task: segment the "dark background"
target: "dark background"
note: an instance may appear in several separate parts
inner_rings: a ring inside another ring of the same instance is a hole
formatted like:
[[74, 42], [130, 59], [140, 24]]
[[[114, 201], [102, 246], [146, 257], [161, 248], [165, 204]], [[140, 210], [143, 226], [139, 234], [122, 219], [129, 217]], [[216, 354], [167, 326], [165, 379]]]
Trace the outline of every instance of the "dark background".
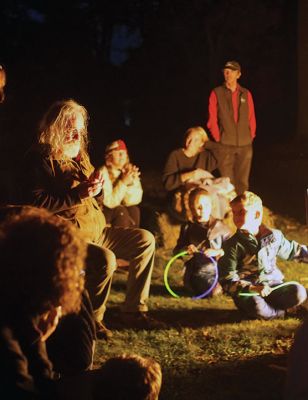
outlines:
[[304, 207], [305, 179], [298, 180], [305, 172], [300, 161], [308, 159], [305, 149], [296, 145], [298, 95], [297, 90], [298, 69], [297, 60], [297, 1], [283, 0], [154, 0], [135, 1], [63, 0], [46, 1], [40, 0], [2, 1], [0, 12], [0, 62], [7, 70], [6, 102], [0, 107], [0, 182], [11, 180], [11, 172], [36, 136], [38, 121], [52, 102], [59, 99], [72, 98], [84, 105], [90, 113], [90, 151], [93, 163], [97, 165], [103, 162], [104, 148], [110, 141], [121, 138], [127, 142], [132, 159], [143, 171], [153, 170], [160, 174], [168, 153], [180, 145], [184, 132], [191, 126], [206, 125], [209, 92], [212, 88], [222, 83], [222, 67], [227, 60], [238, 60], [242, 66], [241, 84], [251, 90], [254, 99], [257, 119], [257, 138], [254, 145], [254, 159], [251, 177], [251, 189], [260, 194], [268, 205], [278, 211], [287, 212], [303, 220], [305, 214]]
[[[105, 145], [110, 141], [119, 138], [126, 140], [135, 162], [148, 167], [160, 167], [171, 149], [179, 145], [186, 129], [195, 125], [206, 126], [209, 91], [222, 82], [221, 68], [227, 60], [237, 59], [242, 66], [241, 84], [249, 88], [254, 96], [257, 119], [257, 147], [290, 140], [295, 133], [296, 115], [296, 81], [297, 77], [296, 54], [296, 2], [285, 0], [244, 0], [109, 1], [1, 1], [0, 30], [1, 45], [0, 62], [7, 68], [7, 102], [1, 107], [2, 121], [2, 151], [5, 147], [4, 159], [10, 154], [9, 160], [19, 157], [35, 136], [38, 121], [52, 101], [70, 97], [86, 106], [90, 115], [91, 154], [94, 162], [101, 162]], [[114, 33], [122, 29], [123, 33], [119, 40]]]

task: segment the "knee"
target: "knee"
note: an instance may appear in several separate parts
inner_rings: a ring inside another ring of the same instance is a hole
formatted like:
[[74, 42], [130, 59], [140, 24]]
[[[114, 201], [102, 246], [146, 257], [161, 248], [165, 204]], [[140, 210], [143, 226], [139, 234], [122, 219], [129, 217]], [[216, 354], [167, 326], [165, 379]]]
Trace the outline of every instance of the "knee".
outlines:
[[106, 274], [109, 276], [113, 274], [117, 268], [117, 263], [115, 254], [110, 250], [105, 248], [102, 248], [103, 258], [104, 258], [103, 265], [107, 266], [106, 267]]
[[140, 243], [147, 247], [149, 247], [153, 248], [154, 251], [155, 247], [155, 238], [153, 234], [147, 230], [143, 229], [138, 229], [139, 233], [139, 239]]
[[88, 252], [87, 256], [86, 261], [87, 270], [92, 271], [97, 271], [103, 269], [107, 276], [112, 276], [117, 267], [116, 259], [115, 255], [111, 250], [97, 246], [97, 245], [90, 244], [88, 247]]
[[298, 305], [304, 302], [307, 298], [307, 291], [305, 287], [301, 285], [297, 285], [296, 288], [296, 295], [295, 293], [297, 303]]
[[128, 215], [128, 211], [126, 207], [122, 205], [118, 205], [120, 206], [115, 207], [113, 210], [115, 218], [119, 217], [124, 218], [122, 217], [127, 217]]
[[249, 297], [239, 298], [234, 299], [235, 303], [241, 311], [242, 311], [248, 316], [252, 318], [263, 319], [267, 319], [266, 308], [265, 300], [261, 297], [259, 296], [253, 296]]

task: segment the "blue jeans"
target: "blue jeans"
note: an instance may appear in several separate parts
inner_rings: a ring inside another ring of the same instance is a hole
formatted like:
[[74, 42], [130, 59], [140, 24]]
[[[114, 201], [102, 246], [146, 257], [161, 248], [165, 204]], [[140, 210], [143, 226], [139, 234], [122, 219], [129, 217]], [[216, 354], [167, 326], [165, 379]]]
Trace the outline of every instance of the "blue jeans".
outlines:
[[268, 320], [278, 318], [283, 318], [287, 309], [298, 305], [304, 302], [307, 297], [307, 292], [304, 286], [299, 284], [291, 283], [290, 284], [274, 290], [266, 297], [262, 297], [258, 295], [247, 297], [237, 295], [233, 297], [233, 300], [238, 309], [248, 316], [248, 317]]
[[216, 274], [216, 268], [214, 264], [207, 258], [202, 254], [196, 253], [190, 260], [185, 263], [184, 286], [193, 292], [193, 294], [197, 296], [200, 295], [209, 289], [213, 284], [215, 280]]

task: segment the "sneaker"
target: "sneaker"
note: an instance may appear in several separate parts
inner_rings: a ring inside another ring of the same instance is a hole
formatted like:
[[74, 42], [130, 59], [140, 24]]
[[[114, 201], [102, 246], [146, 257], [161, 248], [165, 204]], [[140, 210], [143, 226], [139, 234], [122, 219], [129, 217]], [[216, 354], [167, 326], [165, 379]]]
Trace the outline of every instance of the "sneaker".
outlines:
[[96, 333], [97, 339], [102, 339], [106, 340], [110, 339], [113, 335], [112, 331], [107, 328], [103, 322], [95, 321]]
[[167, 329], [167, 324], [161, 321], [155, 319], [149, 316], [148, 316], [146, 312], [138, 312], [132, 313], [125, 312], [121, 313], [121, 321], [125, 327], [130, 328], [132, 328], [148, 330]]
[[288, 317], [300, 319], [304, 319], [307, 315], [307, 310], [304, 306], [300, 304], [300, 305], [289, 308], [285, 311], [285, 317]]

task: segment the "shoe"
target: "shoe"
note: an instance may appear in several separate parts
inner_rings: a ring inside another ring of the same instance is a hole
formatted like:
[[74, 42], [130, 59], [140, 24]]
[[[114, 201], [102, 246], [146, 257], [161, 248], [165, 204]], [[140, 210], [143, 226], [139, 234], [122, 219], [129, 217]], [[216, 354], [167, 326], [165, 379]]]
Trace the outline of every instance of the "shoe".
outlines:
[[124, 312], [122, 313], [121, 314], [121, 321], [124, 326], [128, 328], [132, 328], [148, 330], [167, 329], [168, 325], [161, 321], [157, 320], [149, 316], [148, 316], [146, 312], [136, 312], [132, 313]]
[[285, 311], [285, 317], [288, 317], [300, 319], [304, 319], [307, 315], [307, 310], [304, 306], [300, 304], [300, 305], [289, 308]]
[[113, 335], [112, 331], [107, 328], [103, 322], [95, 321], [96, 333], [97, 340], [98, 339], [102, 339], [106, 340], [110, 339]]

